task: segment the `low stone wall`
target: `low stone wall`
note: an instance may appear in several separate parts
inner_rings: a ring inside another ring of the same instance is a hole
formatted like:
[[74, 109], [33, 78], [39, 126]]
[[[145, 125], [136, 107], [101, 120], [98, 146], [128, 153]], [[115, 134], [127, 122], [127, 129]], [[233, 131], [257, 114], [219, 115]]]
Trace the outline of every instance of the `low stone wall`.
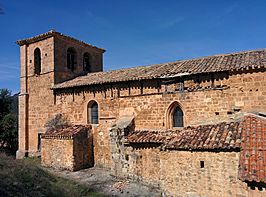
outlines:
[[121, 161], [117, 160], [114, 163], [112, 172], [118, 176], [126, 176], [136, 180], [140, 180], [150, 185], [161, 188], [167, 195], [180, 196], [248, 196], [248, 189], [247, 184], [239, 180], [237, 176], [238, 172], [238, 168], [239, 152], [201, 152], [179, 151], [160, 151], [157, 147], [129, 146], [124, 148], [124, 152], [121, 152], [120, 158], [124, 158]]
[[131, 178], [135, 180], [140, 180], [148, 184], [159, 188], [168, 196], [231, 196], [248, 196], [249, 189], [247, 184], [238, 179], [239, 152], [220, 152], [198, 151], [182, 151], [168, 150], [164, 151], [159, 148], [159, 144], [144, 143], [140, 144], [125, 144], [125, 136], [128, 128], [120, 128], [116, 126], [110, 130], [110, 140], [112, 159], [113, 161], [111, 170], [113, 175]]
[[237, 174], [238, 174], [239, 152], [207, 152], [172, 151], [168, 152], [162, 151], [160, 154], [160, 176], [159, 176], [161, 187], [168, 193], [183, 196], [243, 196], [247, 196], [247, 185], [243, 182], [239, 180]]

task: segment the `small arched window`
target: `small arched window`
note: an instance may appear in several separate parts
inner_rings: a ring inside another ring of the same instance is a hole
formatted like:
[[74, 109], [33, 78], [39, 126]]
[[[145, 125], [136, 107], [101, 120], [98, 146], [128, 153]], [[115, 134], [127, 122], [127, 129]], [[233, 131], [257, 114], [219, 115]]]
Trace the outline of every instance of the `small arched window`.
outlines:
[[83, 56], [83, 70], [87, 72], [90, 72], [91, 70], [90, 60], [90, 56], [89, 53], [85, 53]]
[[34, 73], [38, 75], [41, 73], [41, 52], [39, 48], [36, 48], [34, 51]]
[[74, 48], [68, 48], [67, 53], [67, 68], [71, 70], [72, 71], [74, 71], [76, 62], [76, 52]]
[[169, 107], [166, 113], [166, 126], [168, 129], [184, 127], [184, 114], [180, 105], [177, 101], [174, 101]]
[[97, 124], [99, 123], [98, 106], [97, 102], [95, 101], [91, 101], [90, 103], [89, 101], [87, 112], [88, 110], [88, 117], [87, 115], [88, 119], [88, 123], [93, 124]]
[[180, 107], [176, 106], [176, 107], [173, 112], [173, 127], [182, 127], [184, 126], [183, 119], [183, 112]]

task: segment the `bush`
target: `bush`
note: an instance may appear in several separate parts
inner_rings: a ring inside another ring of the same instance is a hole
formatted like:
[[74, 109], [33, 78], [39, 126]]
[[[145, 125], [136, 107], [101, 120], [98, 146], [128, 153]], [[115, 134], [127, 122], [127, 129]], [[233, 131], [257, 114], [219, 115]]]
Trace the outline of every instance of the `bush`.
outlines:
[[17, 115], [17, 106], [12, 103], [17, 100], [17, 97], [13, 98], [10, 91], [6, 89], [0, 89], [0, 150], [13, 154], [15, 153], [18, 147], [18, 136]]
[[0, 134], [1, 145], [0, 149], [5, 150], [11, 153], [15, 153], [17, 149], [18, 140], [17, 127], [16, 128], [17, 123], [16, 123], [17, 121], [16, 117], [12, 114], [8, 114], [4, 116], [2, 120], [0, 120], [0, 124], [2, 132]]
[[56, 114], [54, 117], [47, 121], [47, 124], [46, 122], [45, 126], [47, 130], [47, 132], [53, 131], [59, 129], [65, 128], [71, 125], [67, 119], [68, 118], [66, 118], [61, 114]]

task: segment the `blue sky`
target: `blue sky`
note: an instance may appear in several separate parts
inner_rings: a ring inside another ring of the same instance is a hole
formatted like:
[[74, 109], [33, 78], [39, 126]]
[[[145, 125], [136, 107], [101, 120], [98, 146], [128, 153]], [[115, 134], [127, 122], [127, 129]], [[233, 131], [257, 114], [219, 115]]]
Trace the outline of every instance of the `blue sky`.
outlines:
[[16, 40], [29, 37], [46, 32], [53, 28], [60, 32], [74, 37], [107, 50], [104, 56], [104, 70], [111, 70], [121, 68], [153, 64], [216, 54], [240, 51], [261, 48], [266, 48], [266, 1], [262, 0], [141, 0], [77, 0], [73, 1], [65, 0], [0, 0], [0, 68], [0, 88], [8, 88], [14, 93], [19, 91], [19, 47], [15, 44]]

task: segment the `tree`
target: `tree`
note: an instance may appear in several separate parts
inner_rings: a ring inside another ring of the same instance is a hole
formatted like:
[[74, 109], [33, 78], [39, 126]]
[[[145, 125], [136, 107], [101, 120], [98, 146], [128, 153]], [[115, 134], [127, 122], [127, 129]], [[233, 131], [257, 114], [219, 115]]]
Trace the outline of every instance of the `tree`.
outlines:
[[56, 114], [55, 116], [48, 120], [44, 126], [46, 127], [46, 132], [51, 133], [49, 132], [54, 132], [55, 130], [65, 128], [71, 125], [66, 117], [63, 116], [63, 114]]
[[0, 89], [0, 150], [3, 150], [10, 153], [14, 154], [17, 149], [18, 145], [17, 116], [17, 109], [13, 109], [15, 108], [13, 104], [13, 103], [17, 98], [14, 99], [11, 95], [10, 91], [6, 89]]

